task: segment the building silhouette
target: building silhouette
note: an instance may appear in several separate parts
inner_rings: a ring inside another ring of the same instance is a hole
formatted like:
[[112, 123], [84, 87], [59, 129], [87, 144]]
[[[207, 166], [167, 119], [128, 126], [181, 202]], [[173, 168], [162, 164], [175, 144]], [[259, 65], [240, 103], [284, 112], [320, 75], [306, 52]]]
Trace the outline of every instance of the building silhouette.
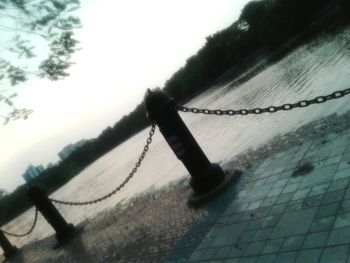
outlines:
[[87, 141], [84, 139], [81, 140], [73, 144], [70, 144], [64, 147], [58, 154], [59, 157], [62, 161], [66, 159], [70, 154], [84, 145]]
[[30, 164], [23, 175], [22, 175], [24, 179], [27, 183], [31, 182], [32, 180], [44, 172], [45, 169], [44, 168], [42, 165], [36, 166], [36, 167], [31, 164]]

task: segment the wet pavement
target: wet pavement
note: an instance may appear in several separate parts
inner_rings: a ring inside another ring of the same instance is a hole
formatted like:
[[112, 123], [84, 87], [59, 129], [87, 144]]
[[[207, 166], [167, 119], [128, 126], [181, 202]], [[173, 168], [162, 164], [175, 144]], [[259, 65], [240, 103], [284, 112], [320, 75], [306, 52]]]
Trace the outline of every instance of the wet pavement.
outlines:
[[350, 190], [349, 186], [350, 174], [350, 112], [340, 116], [333, 115], [311, 123], [299, 129], [278, 137], [257, 149], [249, 151], [222, 165], [225, 170], [231, 170], [235, 167], [243, 168], [244, 173], [241, 179], [211, 203], [196, 209], [187, 207], [186, 200], [191, 190], [188, 185], [188, 178], [162, 189], [133, 200], [129, 207], [117, 207], [81, 224], [85, 228], [75, 239], [59, 249], [52, 249], [56, 242], [54, 236], [32, 242], [19, 249], [21, 253], [10, 261], [23, 263], [50, 262], [200, 262], [222, 263], [251, 262], [257, 263], [268, 262], [298, 263], [327, 262], [350, 262]]

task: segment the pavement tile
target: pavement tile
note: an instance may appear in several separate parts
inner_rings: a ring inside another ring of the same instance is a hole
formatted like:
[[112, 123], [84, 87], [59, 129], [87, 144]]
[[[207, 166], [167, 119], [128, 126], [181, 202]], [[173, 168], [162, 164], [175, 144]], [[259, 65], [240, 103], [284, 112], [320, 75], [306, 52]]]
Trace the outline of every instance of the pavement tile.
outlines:
[[261, 225], [263, 221], [262, 219], [256, 219], [251, 221], [250, 221], [246, 227], [245, 230], [254, 230], [260, 228]]
[[[349, 164], [350, 159], [346, 159], [339, 163], [337, 171], [335, 175], [334, 176], [335, 179], [338, 179], [350, 177], [350, 170], [349, 172], [350, 166], [350, 162]], [[344, 171], [342, 170], [347, 170], [347, 172], [343, 173], [343, 174], [339, 172]]]
[[[320, 256], [322, 251], [321, 249], [312, 249], [308, 250], [302, 250], [299, 254], [297, 258], [296, 263], [318, 263], [319, 261]], [[329, 263], [331, 263], [330, 261]]]
[[338, 201], [337, 203], [327, 204], [329, 205], [324, 205], [320, 206], [316, 215], [316, 218], [326, 217], [331, 216], [336, 214], [340, 205], [340, 204]]
[[294, 184], [290, 184], [286, 185], [282, 192], [282, 193], [286, 193], [295, 192], [297, 190], [300, 183], [292, 183]]
[[254, 187], [257, 187], [263, 185], [265, 182], [265, 177], [264, 179], [260, 179], [256, 181], [255, 182]]
[[279, 175], [274, 175], [270, 176], [266, 178], [265, 179], [265, 183], [273, 183], [277, 181], [279, 179], [280, 179]]
[[324, 196], [323, 201], [322, 199], [322, 204], [329, 204], [334, 202], [338, 202], [343, 198], [345, 191], [343, 190], [336, 190], [338, 191], [327, 192]]
[[257, 232], [257, 230], [251, 230], [253, 231], [243, 232], [242, 234], [237, 241], [238, 242], [243, 243], [251, 241], [256, 234]]
[[318, 206], [320, 205], [324, 196], [322, 193], [321, 195], [311, 196], [305, 199], [303, 203], [303, 208], [308, 208]]
[[283, 213], [287, 205], [288, 204], [285, 203], [277, 205], [271, 207], [271, 208], [268, 214], [270, 216], [279, 214]]
[[303, 245], [304, 250], [305, 249], [310, 248], [323, 247], [326, 243], [329, 233], [328, 231], [324, 232], [321, 232], [309, 234], [307, 235]]
[[284, 203], [290, 201], [294, 193], [290, 192], [286, 193], [284, 193], [280, 194], [275, 202], [275, 204], [279, 204]]
[[320, 263], [343, 263], [347, 260], [349, 252], [349, 246], [337, 246], [335, 247], [325, 248], [322, 254], [321, 258]]
[[238, 263], [239, 262], [239, 258], [234, 258], [232, 259], [227, 259], [223, 262], [226, 263]]
[[269, 192], [267, 196], [270, 197], [278, 196], [282, 191], [284, 187], [277, 187], [279, 188], [274, 188]]
[[215, 258], [226, 258], [228, 255], [231, 249], [231, 247], [220, 247], [222, 248], [218, 248], [215, 254]]
[[264, 248], [263, 249], [262, 253], [265, 253], [263, 254], [278, 252], [280, 249], [284, 241], [284, 238], [280, 238], [278, 239], [268, 240], [266, 243]]
[[271, 227], [275, 226], [280, 218], [280, 215], [276, 215], [274, 216], [270, 216], [265, 218], [261, 226], [261, 227], [265, 228], [266, 227]]
[[290, 177], [290, 178], [288, 182], [289, 185], [299, 183], [303, 180], [303, 177], [301, 176], [297, 176], [295, 177]]
[[327, 246], [344, 244], [348, 244], [350, 240], [350, 227], [342, 227], [344, 228], [339, 228], [331, 230], [331, 232], [327, 242]]
[[225, 219], [225, 223], [232, 223], [230, 224], [234, 223], [239, 222], [241, 218], [244, 215], [242, 214], [235, 214], [233, 215], [224, 217], [227, 219]]
[[305, 159], [314, 161], [325, 160], [328, 158], [329, 154], [329, 150], [327, 149], [324, 149], [315, 151], [308, 152], [304, 157], [304, 161]]
[[265, 240], [269, 238], [273, 230], [272, 226], [271, 228], [266, 228], [258, 230], [253, 240], [256, 241]]
[[271, 185], [263, 185], [252, 189], [247, 196], [243, 199], [247, 202], [250, 202], [259, 201], [263, 199], [267, 196], [270, 191]]
[[212, 238], [208, 237], [208, 234], [200, 243], [198, 247], [200, 249], [206, 248], [209, 247], [211, 242], [212, 242]]
[[273, 186], [273, 188], [277, 188], [284, 187], [287, 183], [289, 179], [290, 178], [283, 178], [285, 179], [278, 180]]
[[337, 214], [336, 219], [334, 224], [334, 228], [338, 228], [350, 226], [350, 213], [345, 213], [341, 214]]
[[260, 254], [263, 249], [265, 245], [266, 241], [261, 241], [257, 242], [254, 242], [249, 244], [244, 253], [245, 256], [248, 256]]
[[276, 174], [280, 174], [281, 173], [285, 170], [284, 165], [281, 161], [281, 159], [278, 163], [279, 167], [273, 169], [271, 172], [272, 175]]
[[332, 181], [330, 185], [328, 190], [329, 192], [331, 191], [343, 189], [347, 187], [349, 180], [348, 178], [345, 178], [341, 179]]
[[189, 258], [189, 262], [194, 262], [199, 260], [202, 253], [202, 251], [200, 250], [195, 250], [191, 255]]
[[269, 207], [265, 208], [259, 208], [256, 210], [255, 211], [255, 216], [254, 216], [255, 218], [260, 217], [264, 217], [268, 215], [269, 211]]
[[299, 190], [295, 192], [292, 198], [292, 200], [297, 200], [306, 198], [310, 191], [310, 188], [306, 188], [306, 189]]
[[237, 223], [231, 225], [223, 226], [214, 239], [211, 245], [215, 247], [230, 245], [236, 242], [246, 225], [246, 223]]
[[295, 236], [287, 237], [284, 242], [281, 250], [284, 251], [292, 250], [296, 250], [301, 248], [305, 239], [305, 235], [297, 235], [299, 236]]
[[244, 257], [242, 258], [237, 262], [242, 263], [255, 263], [258, 257], [254, 256], [255, 257]]
[[310, 196], [318, 195], [326, 193], [330, 183], [329, 182], [327, 183], [312, 187], [312, 189], [309, 195]]
[[334, 181], [335, 180], [346, 178], [349, 178], [350, 176], [350, 170], [348, 162], [344, 162], [346, 163], [340, 163], [338, 167], [338, 171], [336, 173], [334, 177]]
[[269, 263], [274, 262], [275, 259], [277, 255], [263, 255], [259, 257], [255, 263]]
[[269, 207], [265, 208], [261, 208], [249, 211], [245, 213], [241, 219], [241, 220], [245, 221], [255, 219], [259, 219], [264, 217], [269, 211]]
[[309, 173], [311, 174], [306, 175], [302, 181], [299, 186], [299, 189], [307, 188], [308, 187], [312, 187], [326, 183], [331, 181], [334, 175], [337, 168], [337, 165], [331, 165], [331, 166], [319, 168], [314, 170]]
[[247, 209], [247, 211], [257, 209], [259, 207], [263, 200], [258, 200], [260, 201], [257, 201], [250, 203]]
[[349, 148], [350, 150], [349, 145], [348, 147], [345, 152], [344, 152], [342, 161], [349, 161], [350, 159], [350, 153]]
[[307, 209], [303, 209], [298, 211], [286, 213], [282, 215], [282, 216], [275, 228], [273, 233], [271, 236], [271, 238], [285, 237], [299, 234], [303, 234], [307, 232], [312, 223], [312, 222], [317, 210], [317, 208], [311, 208]]
[[209, 260], [213, 259], [215, 254], [216, 254], [217, 250], [217, 248], [208, 248], [204, 250], [202, 250], [202, 252], [199, 258], [201, 260]]
[[311, 226], [310, 231], [311, 232], [317, 232], [321, 231], [330, 230], [333, 226], [335, 220], [335, 216], [329, 216], [331, 217], [326, 217], [315, 219]]
[[238, 206], [230, 206], [232, 207], [228, 207], [224, 213], [224, 217], [225, 216], [236, 214], [241, 212], [240, 209], [240, 207]]
[[340, 154], [335, 156], [330, 156], [326, 161], [324, 164], [324, 166], [327, 166], [339, 163], [343, 157], [343, 156], [344, 155]]
[[345, 193], [344, 198], [345, 199], [350, 199], [350, 188], [348, 188]]
[[302, 209], [303, 207], [303, 203], [304, 203], [302, 199], [299, 200], [291, 201], [290, 201], [287, 206], [285, 210], [284, 211], [285, 213], [290, 212], [296, 211]]
[[330, 157], [340, 156], [344, 156], [343, 155], [346, 149], [346, 146], [341, 146], [343, 147], [339, 147], [331, 150], [330, 153]]
[[277, 196], [273, 197], [270, 197], [263, 200], [260, 206], [261, 207], [265, 207], [272, 206], [276, 200], [277, 198]]
[[278, 263], [294, 263], [298, 254], [297, 252], [285, 252], [287, 253], [282, 253], [278, 255], [275, 262]]
[[350, 200], [345, 200], [343, 201], [342, 201], [340, 205], [339, 212], [340, 213], [350, 212]]
[[247, 242], [246, 244], [236, 244], [232, 246], [231, 247], [231, 248], [228, 255], [226, 256], [230, 258], [232, 257], [233, 258], [242, 256], [244, 252], [248, 246]]

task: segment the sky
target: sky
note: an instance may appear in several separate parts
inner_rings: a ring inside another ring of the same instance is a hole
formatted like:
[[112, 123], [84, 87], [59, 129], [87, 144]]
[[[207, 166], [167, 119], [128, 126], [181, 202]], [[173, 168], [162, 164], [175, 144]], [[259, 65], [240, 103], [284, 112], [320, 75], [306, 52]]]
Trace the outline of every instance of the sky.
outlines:
[[52, 81], [41, 79], [30, 80], [15, 90], [19, 95], [15, 100], [16, 106], [34, 109], [28, 120], [18, 120], [0, 127], [0, 187], [10, 191], [24, 182], [22, 175], [29, 164], [38, 165], [58, 161], [57, 153], [67, 144], [76, 142], [83, 138], [88, 139], [96, 137], [107, 127], [113, 125], [122, 117], [134, 109], [142, 100], [146, 90], [150, 88], [160, 87], [193, 55], [204, 45], [206, 37], [230, 25], [237, 20], [243, 7], [250, 0], [167, 0], [84, 0], [79, 12], [83, 27], [76, 31], [76, 37], [80, 42], [81, 50], [75, 53], [73, 57], [74, 64], [69, 71], [71, 76], [59, 81]]

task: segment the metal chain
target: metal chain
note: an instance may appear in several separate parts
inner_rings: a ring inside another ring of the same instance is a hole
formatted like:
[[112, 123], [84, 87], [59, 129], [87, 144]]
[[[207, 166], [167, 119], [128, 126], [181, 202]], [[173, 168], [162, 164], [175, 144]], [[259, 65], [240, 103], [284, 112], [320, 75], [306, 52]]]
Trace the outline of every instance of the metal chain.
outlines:
[[138, 160], [134, 166], [129, 174], [119, 186], [109, 193], [99, 198], [90, 201], [76, 202], [65, 201], [54, 199], [49, 199], [53, 202], [60, 204], [66, 205], [77, 206], [90, 205], [98, 203], [110, 197], [115, 194], [123, 188], [130, 180], [135, 174], [140, 166], [147, 153], [149, 149], [149, 145], [151, 144], [152, 140], [152, 138], [155, 132], [156, 124], [152, 124], [151, 129], [149, 132], [149, 135], [146, 141], [146, 145], [145, 145], [141, 154]]
[[183, 112], [187, 112], [203, 114], [212, 115], [231, 115], [229, 116], [238, 115], [258, 114], [267, 113], [274, 113], [280, 111], [287, 111], [291, 110], [295, 108], [303, 108], [309, 106], [313, 104], [321, 104], [333, 99], [338, 99], [350, 94], [350, 87], [348, 89], [337, 91], [325, 96], [319, 96], [313, 99], [307, 100], [303, 100], [296, 103], [290, 103], [284, 104], [280, 106], [271, 106], [264, 108], [243, 109], [239, 110], [235, 110], [231, 109], [227, 110], [216, 109], [212, 110], [208, 109], [190, 108], [183, 106], [178, 106], [178, 110]]
[[0, 229], [0, 233], [1, 232], [9, 236], [18, 237], [23, 237], [29, 235], [34, 229], [37, 223], [38, 214], [38, 210], [36, 209], [35, 208], [35, 213], [34, 220], [29, 230], [26, 232], [22, 234], [16, 234], [5, 231]]

